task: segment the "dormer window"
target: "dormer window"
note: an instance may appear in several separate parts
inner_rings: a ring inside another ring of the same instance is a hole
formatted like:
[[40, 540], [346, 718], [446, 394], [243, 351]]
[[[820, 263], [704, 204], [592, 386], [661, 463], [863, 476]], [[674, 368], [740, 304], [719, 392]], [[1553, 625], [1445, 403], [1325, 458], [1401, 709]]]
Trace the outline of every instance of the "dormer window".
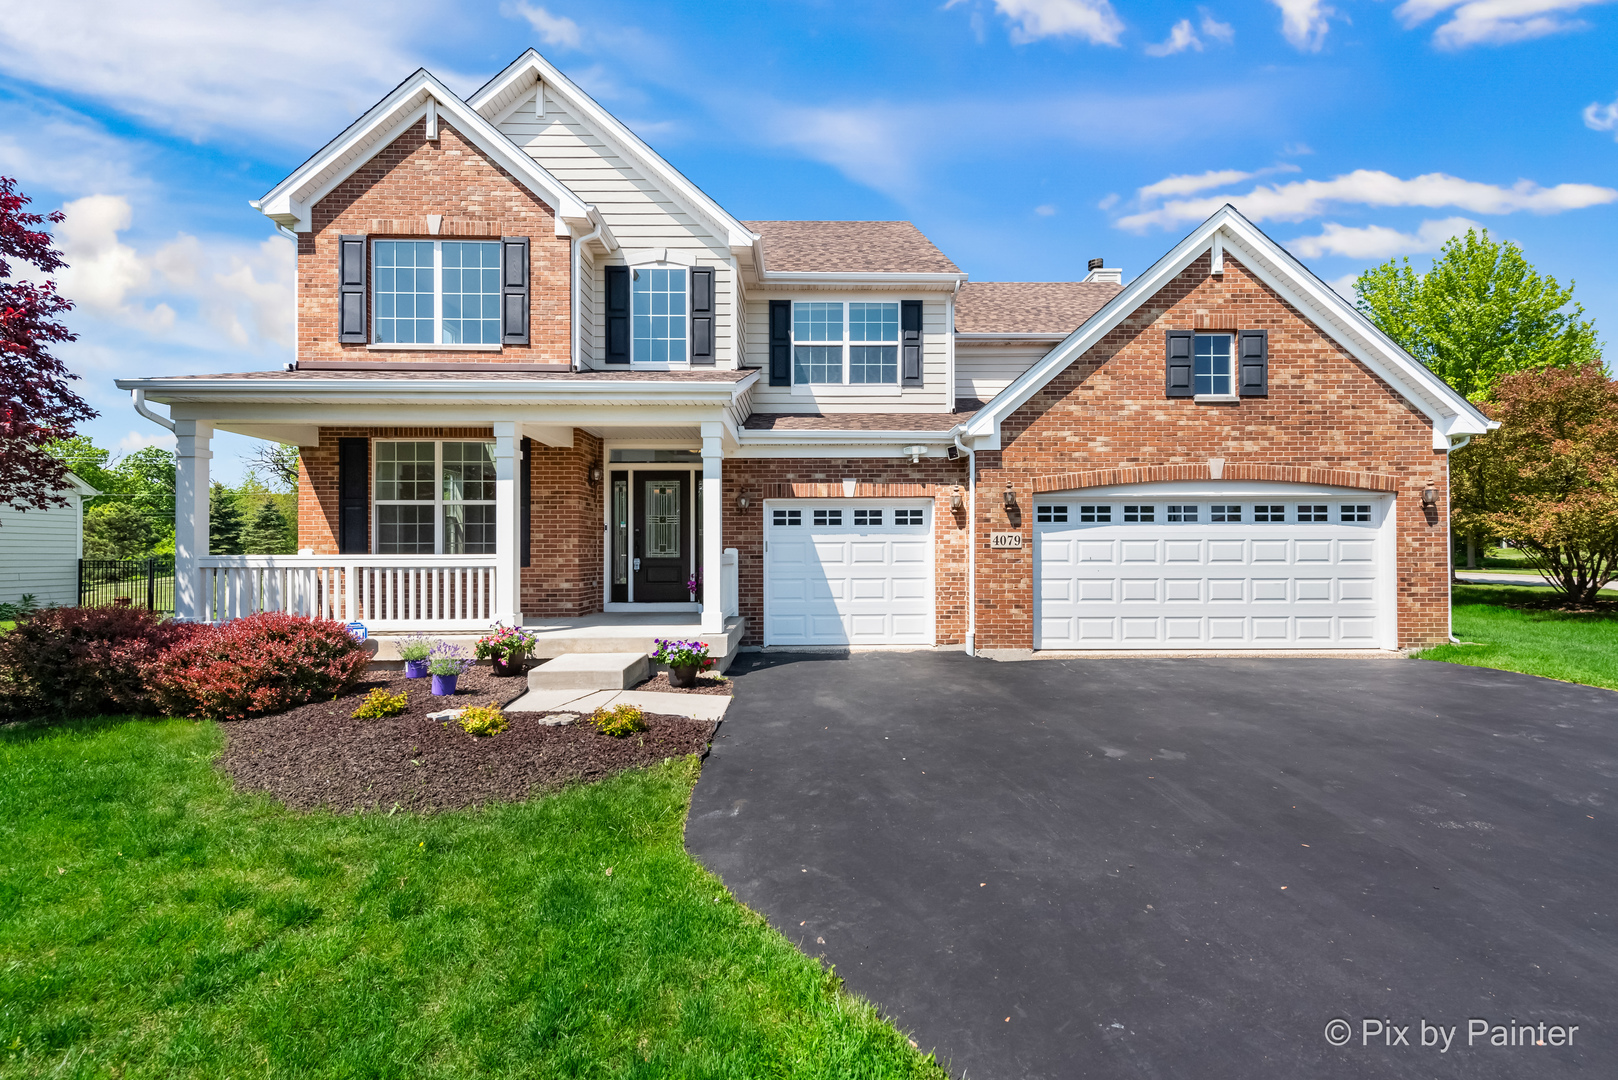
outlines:
[[643, 267], [631, 268], [632, 326], [632, 358], [634, 363], [679, 364], [687, 363], [687, 271], [681, 267]]
[[792, 324], [793, 382], [798, 385], [894, 385], [898, 384], [899, 303], [843, 302], [794, 302]]

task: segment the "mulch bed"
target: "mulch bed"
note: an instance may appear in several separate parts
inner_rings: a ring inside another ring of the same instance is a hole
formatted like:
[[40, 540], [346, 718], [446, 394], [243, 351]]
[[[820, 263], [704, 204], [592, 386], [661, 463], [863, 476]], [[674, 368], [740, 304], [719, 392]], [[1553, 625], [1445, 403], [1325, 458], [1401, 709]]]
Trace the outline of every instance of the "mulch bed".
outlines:
[[[527, 690], [523, 678], [494, 678], [481, 668], [462, 675], [454, 697], [431, 696], [428, 679], [406, 680], [401, 672], [373, 672], [352, 694], [273, 715], [224, 725], [228, 743], [218, 762], [242, 791], [265, 791], [294, 809], [443, 811], [499, 801], [518, 801], [574, 783], [600, 780], [622, 771], [693, 753], [705, 754], [718, 723], [665, 714], [646, 714], [647, 730], [621, 739], [604, 736], [586, 722], [552, 727], [538, 722], [549, 713], [508, 712], [508, 730], [492, 737], [466, 735], [457, 722], [428, 720], [427, 713], [496, 701], [505, 705]], [[383, 720], [357, 721], [349, 716], [376, 686], [409, 694], [407, 712]]]
[[711, 676], [698, 675], [693, 687], [676, 687], [670, 683], [667, 671], [659, 671], [651, 678], [631, 689], [638, 691], [643, 691], [728, 696], [732, 694], [732, 684], [729, 680]]

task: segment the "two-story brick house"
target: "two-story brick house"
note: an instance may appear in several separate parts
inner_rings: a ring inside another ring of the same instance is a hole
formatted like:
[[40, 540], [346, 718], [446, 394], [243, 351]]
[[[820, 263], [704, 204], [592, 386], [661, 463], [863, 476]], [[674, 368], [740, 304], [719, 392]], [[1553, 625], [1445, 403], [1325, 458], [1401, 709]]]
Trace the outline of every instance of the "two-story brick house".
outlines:
[[[1083, 282], [975, 283], [909, 222], [739, 221], [532, 50], [464, 101], [421, 70], [254, 204], [298, 243], [298, 360], [282, 372], [119, 380], [138, 400], [167, 403], [179, 441], [178, 602], [184, 616], [212, 619], [272, 605], [359, 619], [376, 629], [475, 630], [497, 619], [554, 625], [663, 622], [754, 645], [963, 646], [980, 649], [1390, 649], [1448, 637], [1447, 453], [1490, 423], [1231, 207], [1221, 210], [1130, 283], [1095, 259]], [[299, 557], [207, 557], [207, 465], [213, 429], [301, 447]]]

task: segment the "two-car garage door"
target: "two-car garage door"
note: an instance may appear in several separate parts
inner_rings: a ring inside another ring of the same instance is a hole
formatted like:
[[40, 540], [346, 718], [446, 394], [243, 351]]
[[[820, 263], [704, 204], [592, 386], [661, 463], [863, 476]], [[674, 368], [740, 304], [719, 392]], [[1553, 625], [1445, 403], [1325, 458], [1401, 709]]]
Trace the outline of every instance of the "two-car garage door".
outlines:
[[924, 500], [814, 500], [766, 503], [764, 515], [765, 569], [765, 645], [931, 645], [935, 641], [931, 504]]
[[1305, 492], [1254, 497], [1071, 495], [1035, 499], [1036, 649], [1379, 648], [1391, 626], [1383, 602], [1393, 591], [1384, 577], [1389, 557], [1381, 540], [1387, 497]]

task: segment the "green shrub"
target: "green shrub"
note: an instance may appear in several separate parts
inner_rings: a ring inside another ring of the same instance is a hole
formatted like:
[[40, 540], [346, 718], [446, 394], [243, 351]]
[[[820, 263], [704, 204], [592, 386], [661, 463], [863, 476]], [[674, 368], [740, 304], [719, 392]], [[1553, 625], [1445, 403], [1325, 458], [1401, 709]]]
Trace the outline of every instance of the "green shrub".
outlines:
[[491, 700], [487, 706], [472, 706], [464, 710], [459, 721], [464, 730], [469, 734], [476, 736], [490, 736], [506, 731], [509, 725], [497, 702]]
[[408, 706], [408, 695], [403, 691], [391, 693], [384, 688], [375, 688], [369, 692], [361, 706], [352, 713], [351, 718], [359, 720], [369, 720], [387, 718], [403, 712]]
[[628, 704], [622, 704], [609, 708], [598, 708], [589, 719], [602, 734], [617, 738], [621, 738], [646, 729], [643, 712], [639, 707]]

